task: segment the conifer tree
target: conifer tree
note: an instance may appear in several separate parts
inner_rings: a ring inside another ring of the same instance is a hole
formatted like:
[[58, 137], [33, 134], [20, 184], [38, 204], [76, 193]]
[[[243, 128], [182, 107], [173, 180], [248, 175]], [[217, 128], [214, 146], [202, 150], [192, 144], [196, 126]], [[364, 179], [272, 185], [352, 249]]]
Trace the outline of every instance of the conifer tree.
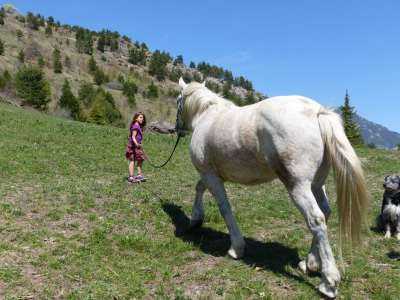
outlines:
[[31, 105], [36, 108], [40, 110], [47, 110], [47, 105], [50, 101], [51, 92], [49, 83], [45, 80], [44, 73], [40, 68], [31, 65], [27, 66], [26, 65], [18, 71], [15, 78], [16, 82], [16, 88], [18, 92], [18, 96], [25, 100], [21, 103], [24, 105]]
[[350, 100], [347, 89], [346, 91], [345, 102], [344, 106], [340, 106], [341, 114], [342, 119], [344, 128], [346, 135], [350, 142], [352, 146], [358, 148], [365, 147], [365, 143], [362, 135], [361, 134], [361, 128], [359, 128], [358, 122], [352, 120], [356, 113], [356, 111], [354, 111], [354, 106], [350, 106], [349, 101], [350, 103]]
[[22, 63], [24, 63], [25, 59], [25, 54], [23, 50], [21, 49], [19, 52], [18, 57], [18, 61]]
[[89, 67], [90, 73], [94, 74], [94, 73], [97, 69], [98, 68], [97, 63], [94, 58], [95, 57], [91, 56], [88, 63], [89, 65]]
[[56, 49], [53, 52], [53, 58], [54, 72], [57, 73], [62, 73], [63, 65], [62, 67], [61, 56], [61, 52], [58, 48], [54, 48]]
[[4, 43], [0, 38], [0, 55], [4, 55], [5, 45], [4, 47]]
[[59, 106], [67, 109], [70, 111], [71, 115], [76, 120], [80, 112], [80, 107], [76, 97], [74, 95], [71, 90], [70, 84], [69, 83], [67, 79], [65, 79], [62, 88], [62, 94], [59, 100]]

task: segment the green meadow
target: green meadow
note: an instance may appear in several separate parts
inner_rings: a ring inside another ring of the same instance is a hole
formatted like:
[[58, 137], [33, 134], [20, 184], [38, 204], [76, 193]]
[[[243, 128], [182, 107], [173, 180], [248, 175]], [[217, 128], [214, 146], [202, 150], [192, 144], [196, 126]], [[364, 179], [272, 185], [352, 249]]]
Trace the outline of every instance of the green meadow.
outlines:
[[[302, 217], [291, 202], [285, 189], [279, 180], [252, 188], [228, 183], [226, 187], [235, 216], [246, 242], [245, 257], [239, 261], [225, 257], [230, 244], [227, 228], [211, 195], [206, 191], [204, 202], [206, 217], [203, 227], [194, 232], [187, 232], [198, 175], [191, 163], [189, 151], [190, 137], [182, 138], [172, 159], [164, 168], [155, 169], [145, 162], [143, 172], [149, 180], [139, 184], [127, 184], [125, 179], [128, 165], [124, 155], [129, 130], [70, 121], [0, 103], [0, 299], [322, 299], [316, 290], [320, 278], [301, 275], [296, 270], [297, 264], [309, 251], [312, 240]], [[370, 208], [368, 215], [371, 237], [365, 233], [361, 245], [350, 253], [346, 243], [342, 248], [346, 274], [342, 273], [338, 299], [400, 299], [400, 241], [394, 238], [386, 239], [375, 229], [375, 217], [379, 214], [383, 190], [382, 185], [385, 174], [399, 174], [400, 152], [371, 149], [356, 149], [362, 162], [369, 190]], [[161, 164], [167, 159], [176, 141], [176, 136], [145, 134], [143, 142], [145, 153], [156, 164]], [[333, 210], [329, 223], [329, 239], [338, 264], [338, 225], [332, 174], [327, 182], [327, 193]]]

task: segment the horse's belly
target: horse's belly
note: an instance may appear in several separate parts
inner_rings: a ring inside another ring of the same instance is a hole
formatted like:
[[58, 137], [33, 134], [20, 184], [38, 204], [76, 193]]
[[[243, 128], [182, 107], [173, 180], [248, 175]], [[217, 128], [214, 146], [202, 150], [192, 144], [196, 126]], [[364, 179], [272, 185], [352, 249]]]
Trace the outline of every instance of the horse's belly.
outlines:
[[277, 176], [267, 164], [265, 163], [253, 160], [248, 160], [244, 159], [228, 159], [221, 161], [214, 161], [213, 166], [214, 170], [226, 181], [242, 184], [249, 185], [255, 185], [264, 183], [272, 180], [277, 178]]

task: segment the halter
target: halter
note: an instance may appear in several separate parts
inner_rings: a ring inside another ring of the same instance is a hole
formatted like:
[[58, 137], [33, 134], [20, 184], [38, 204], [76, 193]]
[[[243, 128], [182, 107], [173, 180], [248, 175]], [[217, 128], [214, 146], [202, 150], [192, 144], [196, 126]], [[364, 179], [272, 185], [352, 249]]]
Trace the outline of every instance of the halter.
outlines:
[[182, 107], [183, 91], [182, 94], [179, 95], [176, 101], [178, 105], [177, 111], [176, 124], [175, 126], [176, 130], [189, 131], [192, 127], [185, 128], [179, 127], [179, 116], [182, 120]]

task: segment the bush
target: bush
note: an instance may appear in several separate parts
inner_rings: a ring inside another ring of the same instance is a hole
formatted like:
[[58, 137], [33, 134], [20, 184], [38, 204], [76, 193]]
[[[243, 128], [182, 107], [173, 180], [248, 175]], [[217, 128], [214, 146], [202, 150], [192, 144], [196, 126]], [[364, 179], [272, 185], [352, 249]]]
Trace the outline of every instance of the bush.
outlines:
[[24, 105], [28, 105], [32, 106], [37, 109], [42, 110], [47, 110], [47, 105], [50, 101], [51, 92], [49, 83], [45, 80], [44, 73], [39, 67], [28, 65], [27, 67], [26, 65], [16, 73], [16, 87], [18, 94], [20, 98], [24, 99], [22, 103]]
[[4, 25], [4, 21], [3, 17], [0, 16], [0, 25]]

